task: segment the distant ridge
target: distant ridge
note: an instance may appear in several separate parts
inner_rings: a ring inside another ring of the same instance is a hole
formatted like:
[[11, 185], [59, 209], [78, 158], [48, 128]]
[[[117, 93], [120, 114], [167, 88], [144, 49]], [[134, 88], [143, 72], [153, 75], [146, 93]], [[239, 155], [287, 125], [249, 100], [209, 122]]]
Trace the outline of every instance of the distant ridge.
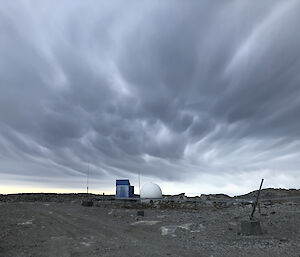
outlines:
[[[270, 198], [289, 197], [300, 196], [300, 189], [290, 189], [272, 188], [265, 188], [267, 189], [262, 189], [260, 194], [260, 198]], [[256, 194], [257, 194], [258, 190], [256, 190], [249, 193], [242, 195], [236, 196], [233, 198], [255, 198]]]

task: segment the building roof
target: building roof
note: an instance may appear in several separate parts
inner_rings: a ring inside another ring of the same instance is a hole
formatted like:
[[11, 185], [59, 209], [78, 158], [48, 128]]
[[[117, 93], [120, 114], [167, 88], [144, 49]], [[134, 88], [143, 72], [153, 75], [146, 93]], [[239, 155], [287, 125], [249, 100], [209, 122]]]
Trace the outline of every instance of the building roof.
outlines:
[[116, 186], [119, 185], [129, 185], [130, 187], [130, 183], [128, 179], [125, 179], [121, 180], [116, 180]]

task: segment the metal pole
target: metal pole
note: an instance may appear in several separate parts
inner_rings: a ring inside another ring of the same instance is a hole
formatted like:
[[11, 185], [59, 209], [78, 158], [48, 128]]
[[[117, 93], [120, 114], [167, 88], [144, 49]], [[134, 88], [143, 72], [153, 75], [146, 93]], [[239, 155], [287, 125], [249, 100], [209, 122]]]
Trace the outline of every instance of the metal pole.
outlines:
[[258, 190], [255, 202], [254, 201], [253, 209], [251, 214], [250, 219], [253, 219], [253, 217], [256, 207], [257, 206], [260, 193], [264, 179], [262, 179], [259, 190]]
[[140, 194], [140, 171], [138, 172], [139, 186], [139, 196]]
[[89, 187], [88, 188], [89, 184], [89, 165], [88, 163], [88, 167], [87, 180], [87, 193], [88, 195], [88, 191]]

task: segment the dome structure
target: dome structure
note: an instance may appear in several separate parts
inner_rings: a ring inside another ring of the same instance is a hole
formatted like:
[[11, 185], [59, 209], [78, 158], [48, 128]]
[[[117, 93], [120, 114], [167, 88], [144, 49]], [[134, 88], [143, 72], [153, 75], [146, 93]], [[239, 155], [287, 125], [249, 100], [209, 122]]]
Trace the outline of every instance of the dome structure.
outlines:
[[151, 182], [147, 182], [149, 183], [144, 184], [141, 189], [140, 194], [140, 198], [143, 199], [161, 199], [162, 197], [162, 193], [161, 188], [156, 184]]

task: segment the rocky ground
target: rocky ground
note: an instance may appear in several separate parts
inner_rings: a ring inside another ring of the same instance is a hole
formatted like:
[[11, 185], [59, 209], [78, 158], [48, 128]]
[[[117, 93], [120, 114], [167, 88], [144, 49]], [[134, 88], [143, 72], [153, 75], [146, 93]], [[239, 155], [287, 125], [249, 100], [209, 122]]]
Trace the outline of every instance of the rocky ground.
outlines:
[[[248, 236], [240, 234], [240, 225], [242, 220], [249, 220], [252, 206], [248, 204], [233, 202], [224, 205], [209, 201], [198, 203], [188, 203], [187, 208], [183, 208], [181, 203], [157, 204], [153, 203], [142, 207], [134, 203], [109, 201], [109, 199], [98, 199], [94, 196], [89, 196], [89, 200], [93, 200], [93, 207], [85, 207], [81, 205], [81, 200], [87, 198], [77, 195], [69, 196], [63, 201], [64, 196], [59, 196], [60, 201], [53, 195], [40, 199], [37, 195], [29, 197], [29, 201], [24, 201], [25, 196], [8, 200], [3, 195], [0, 199], [0, 257], [46, 257], [59, 256], [63, 257], [110, 256], [215, 256], [273, 256], [300, 256], [300, 205], [298, 200], [262, 203], [260, 213], [254, 214], [261, 223], [263, 234]], [[137, 216], [137, 208], [144, 208], [145, 217]], [[167, 207], [173, 205], [173, 209]]]

